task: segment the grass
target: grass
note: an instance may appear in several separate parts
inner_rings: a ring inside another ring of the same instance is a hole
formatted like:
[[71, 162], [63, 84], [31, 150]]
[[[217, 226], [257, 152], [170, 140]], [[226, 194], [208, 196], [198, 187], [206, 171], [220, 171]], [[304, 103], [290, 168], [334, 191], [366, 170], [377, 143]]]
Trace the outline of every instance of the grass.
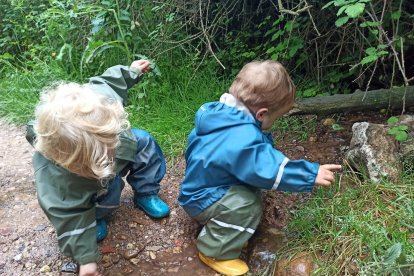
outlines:
[[[133, 127], [145, 129], [153, 135], [159, 143], [165, 154], [170, 159], [183, 154], [186, 145], [187, 137], [193, 126], [195, 112], [204, 102], [216, 100], [228, 85], [227, 81], [217, 79], [213, 70], [206, 68], [196, 74], [193, 69], [178, 65], [174, 65], [181, 70], [171, 69], [172, 65], [166, 64], [159, 78], [153, 74], [146, 75], [142, 81], [129, 91], [129, 103], [126, 108], [129, 114], [129, 118]], [[39, 97], [39, 93], [44, 87], [57, 80], [79, 81], [79, 76], [75, 75], [69, 76], [58, 64], [38, 62], [30, 72], [22, 68], [11, 67], [4, 71], [5, 78], [0, 79], [0, 116], [4, 119], [15, 124], [24, 125], [32, 118], [34, 109]]]
[[318, 189], [313, 197], [296, 211], [293, 219], [288, 227], [291, 238], [281, 258], [291, 257], [302, 251], [311, 252], [317, 261], [318, 267], [314, 275], [413, 275], [414, 271], [414, 177], [411, 170], [405, 171], [402, 183], [395, 184], [385, 181], [378, 184], [371, 182], [367, 179], [350, 171], [343, 174], [334, 187], [327, 189]]

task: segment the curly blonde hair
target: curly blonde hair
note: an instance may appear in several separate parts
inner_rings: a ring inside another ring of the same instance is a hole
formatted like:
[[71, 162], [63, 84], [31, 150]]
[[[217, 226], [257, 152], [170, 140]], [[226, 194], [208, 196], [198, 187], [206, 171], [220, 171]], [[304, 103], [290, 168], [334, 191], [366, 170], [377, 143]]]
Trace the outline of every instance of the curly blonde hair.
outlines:
[[35, 121], [34, 128], [36, 135], [35, 149], [52, 161], [73, 173], [83, 177], [102, 180], [113, 176], [115, 172], [115, 150], [119, 142], [119, 133], [130, 127], [126, 113], [121, 103], [114, 99], [108, 98], [93, 91], [86, 86], [74, 83], [58, 84], [56, 87], [43, 92], [35, 112]]
[[236, 97], [248, 107], [252, 109], [265, 107], [272, 111], [286, 105], [293, 105], [296, 88], [285, 68], [278, 61], [267, 60], [265, 61], [254, 61], [245, 65], [238, 74], [229, 89], [229, 93]]

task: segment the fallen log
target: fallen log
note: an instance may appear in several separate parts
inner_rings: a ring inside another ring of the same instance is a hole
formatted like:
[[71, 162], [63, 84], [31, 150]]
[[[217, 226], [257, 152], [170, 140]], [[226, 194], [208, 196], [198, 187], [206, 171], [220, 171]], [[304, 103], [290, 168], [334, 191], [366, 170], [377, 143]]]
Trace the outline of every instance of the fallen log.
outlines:
[[336, 113], [350, 112], [374, 110], [384, 109], [384, 108], [393, 110], [397, 109], [402, 110], [405, 106], [405, 110], [414, 108], [414, 86], [409, 86], [398, 88], [373, 90], [365, 92], [359, 90], [351, 94], [338, 94], [330, 96], [323, 96], [308, 98], [297, 100], [293, 109], [289, 113], [289, 115], [313, 114], [320, 115], [326, 115]]

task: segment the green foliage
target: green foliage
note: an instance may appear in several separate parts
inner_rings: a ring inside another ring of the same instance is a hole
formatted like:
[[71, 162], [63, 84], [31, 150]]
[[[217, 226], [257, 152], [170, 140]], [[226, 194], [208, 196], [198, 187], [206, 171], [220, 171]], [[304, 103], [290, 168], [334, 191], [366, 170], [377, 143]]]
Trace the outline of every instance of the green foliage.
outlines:
[[370, 182], [363, 176], [356, 176], [351, 171], [340, 176], [334, 186], [327, 189], [318, 189], [312, 197], [295, 211], [293, 219], [288, 227], [288, 231], [291, 235], [291, 239], [287, 246], [281, 249], [282, 255], [292, 256], [304, 250], [318, 257], [316, 275], [411, 275], [414, 270], [414, 247], [410, 241], [414, 223], [413, 194], [413, 178], [409, 179], [402, 183], [393, 183], [383, 182], [379, 184]]
[[397, 118], [399, 117], [391, 116], [387, 121], [387, 123], [391, 126], [393, 126], [388, 130], [388, 134], [392, 135], [397, 141], [403, 142], [407, 140], [408, 140], [409, 136], [408, 135], [408, 126], [403, 124], [398, 124], [399, 119]]

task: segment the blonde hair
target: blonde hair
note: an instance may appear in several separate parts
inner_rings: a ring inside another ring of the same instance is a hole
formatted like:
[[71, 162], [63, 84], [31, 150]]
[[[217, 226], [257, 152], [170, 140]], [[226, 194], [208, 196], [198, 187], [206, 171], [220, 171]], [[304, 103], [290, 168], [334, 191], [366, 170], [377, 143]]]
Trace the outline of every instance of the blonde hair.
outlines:
[[238, 74], [230, 87], [229, 92], [231, 94], [237, 98], [250, 108], [258, 108], [265, 107], [271, 110], [275, 110], [287, 104], [293, 104], [296, 88], [284, 67], [279, 62], [268, 60], [264, 61], [254, 61], [245, 65]]
[[113, 176], [115, 172], [115, 150], [119, 142], [119, 133], [129, 127], [126, 113], [121, 103], [113, 99], [108, 98], [93, 91], [86, 86], [73, 83], [60, 84], [55, 88], [44, 91], [35, 112], [35, 121], [34, 128], [36, 135], [35, 149], [51, 160], [73, 173], [88, 178], [92, 178], [101, 180]]

